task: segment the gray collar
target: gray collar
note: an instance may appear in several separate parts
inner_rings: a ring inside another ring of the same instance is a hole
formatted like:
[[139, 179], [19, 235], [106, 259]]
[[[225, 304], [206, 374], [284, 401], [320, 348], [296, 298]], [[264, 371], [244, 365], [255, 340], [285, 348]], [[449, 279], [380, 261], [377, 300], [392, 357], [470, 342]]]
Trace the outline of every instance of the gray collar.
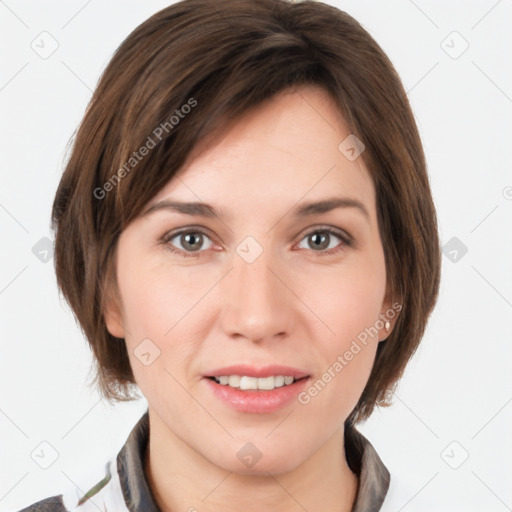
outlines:
[[345, 448], [347, 460], [350, 467], [358, 476], [359, 483], [356, 498], [351, 512], [378, 512], [381, 508], [389, 488], [390, 480], [390, 473], [371, 444], [366, 437], [353, 427], [346, 425], [345, 430]]
[[[386, 467], [369, 441], [358, 431], [353, 427], [345, 427], [345, 448], [347, 461], [352, 470], [358, 475], [359, 484], [355, 501], [352, 512], [379, 512], [389, 487], [390, 475]], [[117, 468], [123, 494], [125, 501], [130, 512], [160, 512], [149, 487], [144, 472], [144, 456], [149, 438], [149, 416], [147, 410], [132, 430], [125, 444], [117, 456]]]

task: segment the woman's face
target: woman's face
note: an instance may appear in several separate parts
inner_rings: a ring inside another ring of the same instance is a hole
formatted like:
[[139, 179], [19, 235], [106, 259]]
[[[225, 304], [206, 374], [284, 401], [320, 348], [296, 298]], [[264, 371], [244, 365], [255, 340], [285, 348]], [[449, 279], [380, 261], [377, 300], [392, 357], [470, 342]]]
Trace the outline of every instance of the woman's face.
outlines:
[[[387, 336], [379, 319], [391, 305], [384, 302], [386, 282], [384, 255], [377, 224], [375, 190], [369, 174], [350, 139], [340, 146], [350, 133], [327, 93], [318, 87], [306, 87], [298, 91], [279, 94], [232, 126], [218, 142], [190, 160], [147, 206], [166, 201], [211, 205], [178, 209], [160, 206], [134, 220], [120, 236], [116, 259], [120, 299], [119, 308], [112, 304], [105, 315], [110, 333], [125, 338], [136, 382], [149, 403], [150, 413], [164, 428], [163, 437], [184, 443], [210, 462], [229, 471], [252, 473], [289, 471], [319, 451], [339, 430], [357, 402], [368, 379], [379, 341]], [[282, 385], [272, 390], [236, 389], [238, 375], [244, 376], [243, 385], [270, 388], [283, 383], [280, 376], [305, 377], [288, 387]], [[306, 204], [345, 199], [344, 207], [302, 209]], [[233, 386], [215, 382], [211, 377], [223, 375]]]

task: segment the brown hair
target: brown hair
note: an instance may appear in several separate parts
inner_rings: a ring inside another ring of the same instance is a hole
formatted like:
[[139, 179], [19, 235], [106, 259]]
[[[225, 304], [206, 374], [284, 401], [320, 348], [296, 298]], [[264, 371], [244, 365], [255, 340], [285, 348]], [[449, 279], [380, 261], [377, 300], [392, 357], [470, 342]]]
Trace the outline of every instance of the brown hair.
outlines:
[[95, 380], [103, 396], [111, 401], [131, 400], [134, 382], [125, 342], [109, 334], [104, 319], [105, 302], [116, 287], [114, 257], [118, 236], [181, 167], [198, 143], [215, 134], [226, 121], [232, 121], [278, 92], [303, 85], [320, 85], [331, 95], [352, 132], [363, 142], [366, 148], [361, 157], [369, 170], [376, 189], [378, 222], [385, 255], [389, 296], [403, 305], [389, 339], [379, 344], [371, 375], [359, 401], [347, 421], [354, 423], [368, 417], [377, 403], [384, 405], [421, 339], [438, 294], [441, 260], [435, 213], [422, 146], [408, 99], [398, 76], [387, 56], [355, 19], [335, 8], [317, 1], [255, 0], [184, 0], [163, 9], [138, 26], [119, 47], [101, 76], [75, 137], [74, 144], [54, 200], [52, 218], [55, 235], [55, 266], [58, 285], [74, 312], [95, 356], [96, 370]]

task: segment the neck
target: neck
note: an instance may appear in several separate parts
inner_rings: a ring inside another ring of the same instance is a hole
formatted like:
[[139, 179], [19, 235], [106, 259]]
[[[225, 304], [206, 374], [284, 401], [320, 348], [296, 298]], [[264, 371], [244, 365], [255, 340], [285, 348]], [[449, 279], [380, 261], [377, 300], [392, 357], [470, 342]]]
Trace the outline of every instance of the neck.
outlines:
[[283, 512], [302, 510], [317, 512], [328, 510], [338, 512], [351, 512], [356, 495], [358, 483], [357, 477], [351, 470], [346, 460], [344, 445], [344, 431], [342, 427], [314, 454], [294, 469], [280, 474], [250, 475], [230, 472], [211, 463], [167, 429], [164, 436], [152, 428], [144, 463], [145, 475], [158, 507], [163, 512], [187, 511], [192, 512], [233, 512], [243, 510], [247, 512], [262, 512], [279, 510]]

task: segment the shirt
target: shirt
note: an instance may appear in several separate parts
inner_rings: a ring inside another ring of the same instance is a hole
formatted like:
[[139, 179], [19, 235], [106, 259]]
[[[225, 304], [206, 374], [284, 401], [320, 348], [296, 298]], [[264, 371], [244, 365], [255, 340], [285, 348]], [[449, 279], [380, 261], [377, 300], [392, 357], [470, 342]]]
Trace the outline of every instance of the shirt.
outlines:
[[[144, 456], [149, 438], [149, 415], [147, 410], [133, 428], [121, 450], [106, 463], [104, 476], [100, 477], [92, 487], [78, 484], [74, 489], [69, 488], [61, 494], [49, 497], [20, 510], [19, 512], [99, 512], [160, 512], [144, 474]], [[390, 484], [390, 474], [370, 442], [355, 427], [346, 427], [345, 432], [345, 449], [347, 461], [351, 469], [358, 477], [359, 484], [352, 512], [385, 512], [391, 504], [387, 495]], [[89, 490], [82, 494], [78, 488]]]

